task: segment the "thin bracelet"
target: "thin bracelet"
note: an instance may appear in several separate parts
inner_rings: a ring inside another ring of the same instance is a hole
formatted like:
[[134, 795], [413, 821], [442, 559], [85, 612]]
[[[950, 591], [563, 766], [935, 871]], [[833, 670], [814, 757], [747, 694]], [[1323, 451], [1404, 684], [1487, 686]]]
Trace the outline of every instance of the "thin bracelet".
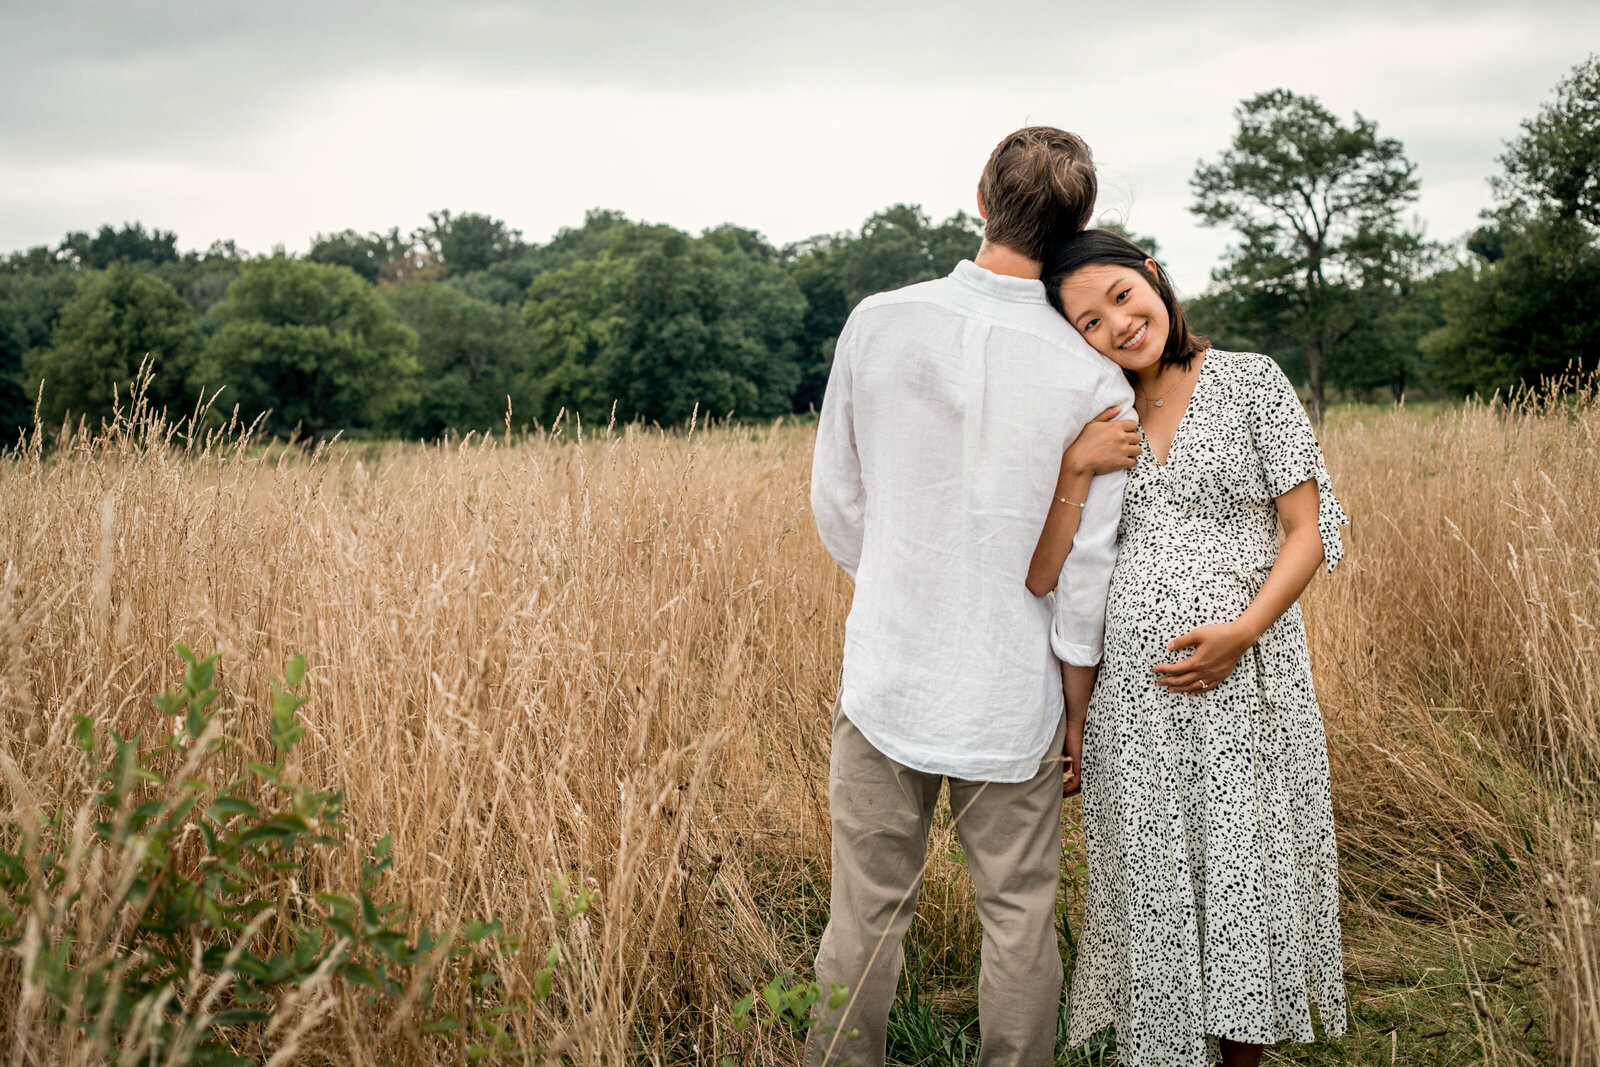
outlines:
[[1076, 507], [1082, 509], [1085, 505], [1086, 501], [1083, 503], [1077, 503], [1060, 496], [1054, 496], [1055, 500], [1061, 503]]

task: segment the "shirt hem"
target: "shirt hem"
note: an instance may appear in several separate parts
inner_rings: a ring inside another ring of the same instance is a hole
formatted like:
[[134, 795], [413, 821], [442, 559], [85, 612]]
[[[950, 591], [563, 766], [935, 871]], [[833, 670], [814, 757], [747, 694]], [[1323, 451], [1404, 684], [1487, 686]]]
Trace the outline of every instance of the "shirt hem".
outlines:
[[1028, 781], [1039, 773], [1049, 748], [1050, 738], [1046, 738], [1038, 755], [1030, 758], [972, 763], [911, 754], [879, 733], [875, 724], [863, 721], [851, 713], [846, 702], [841, 701], [841, 712], [872, 746], [888, 759], [920, 773], [941, 775], [959, 780], [1011, 784]]

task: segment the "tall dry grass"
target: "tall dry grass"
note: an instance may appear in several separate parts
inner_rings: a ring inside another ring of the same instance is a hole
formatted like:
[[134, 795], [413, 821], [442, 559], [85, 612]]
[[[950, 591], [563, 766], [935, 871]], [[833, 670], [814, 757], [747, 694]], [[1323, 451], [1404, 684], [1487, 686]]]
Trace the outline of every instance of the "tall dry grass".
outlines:
[[[175, 684], [174, 641], [222, 654], [226, 702], [249, 751], [266, 752], [266, 680], [295, 651], [310, 659], [309, 736], [294, 756], [305, 779], [342, 787], [352, 836], [395, 835], [395, 876], [415, 914], [446, 925], [468, 914], [521, 915], [532, 939], [557, 926], [544, 890], [550, 872], [598, 889], [601, 903], [570, 926], [554, 995], [514, 1021], [522, 1036], [582, 1064], [701, 1063], [731, 1051], [750, 1063], [795, 1063], [796, 1045], [783, 1032], [733, 1034], [728, 1005], [784, 967], [802, 974], [825, 912], [827, 724], [850, 586], [817, 543], [806, 502], [811, 431], [795, 425], [673, 433], [564, 431], [434, 446], [269, 447], [236, 430], [204, 438], [138, 413], [104, 433], [37, 439], [0, 463], [0, 689], [5, 810], [77, 810], [92, 790], [70, 732], [76, 713], [125, 734], [165, 729], [146, 698]], [[1342, 571], [1313, 585], [1305, 606], [1333, 757], [1355, 1013], [1384, 997], [1410, 955], [1456, 960], [1436, 981], [1442, 1022], [1482, 1063], [1600, 1065], [1600, 957], [1593, 902], [1600, 885], [1600, 672], [1600, 488], [1594, 447], [1600, 412], [1591, 390], [1574, 403], [1339, 414], [1323, 433], [1336, 486], [1355, 521]], [[422, 1063], [430, 1051], [332, 981], [300, 1013], [292, 1062]], [[947, 826], [940, 827], [914, 936], [925, 967], [959, 973], [976, 943], [968, 889]], [[14, 1064], [102, 1062], [95, 1044], [7, 1006], [28, 1001], [25, 958], [0, 958], [0, 1047]], [[330, 866], [297, 873], [294, 892], [350, 887], [359, 872]], [[1412, 1057], [1395, 1029], [1371, 1043], [1388, 1063]], [[958, 987], [933, 998], [952, 1007], [971, 999]], [[469, 1000], [442, 975], [442, 999]]]

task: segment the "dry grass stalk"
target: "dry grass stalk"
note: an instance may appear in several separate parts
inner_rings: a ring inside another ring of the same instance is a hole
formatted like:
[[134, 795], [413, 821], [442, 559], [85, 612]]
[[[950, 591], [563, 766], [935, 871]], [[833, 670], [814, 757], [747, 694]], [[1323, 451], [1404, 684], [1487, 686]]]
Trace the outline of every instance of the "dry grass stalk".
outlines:
[[[10, 815], [80, 806], [91, 788], [69, 732], [74, 713], [125, 733], [163, 729], [145, 698], [174, 684], [173, 642], [222, 652], [228, 697], [249, 749], [269, 751], [262, 703], [268, 677], [295, 651], [310, 660], [310, 735], [294, 757], [305, 779], [342, 786], [354, 835], [395, 834], [395, 877], [415, 913], [445, 924], [467, 914], [524, 915], [529, 931], [554, 930], [544, 878], [558, 871], [602, 893], [599, 908], [575, 922], [554, 997], [517, 1026], [581, 1064], [708, 1062], [733, 1043], [727, 1005], [782, 966], [804, 971], [825, 893], [827, 722], [850, 588], [817, 543], [805, 500], [811, 437], [806, 427], [546, 433], [427, 446], [337, 444], [310, 450], [255, 441], [239, 426], [205, 438], [137, 410], [108, 432], [35, 440], [0, 464], [0, 709], [5, 720], [3, 803]], [[1461, 954], [1464, 1003], [1484, 1061], [1600, 1067], [1600, 950], [1596, 936], [1600, 739], [1600, 527], [1594, 434], [1600, 419], [1591, 388], [1575, 402], [1347, 414], [1331, 420], [1324, 439], [1336, 485], [1355, 521], [1343, 570], [1308, 593], [1307, 622], [1329, 731], [1351, 924], [1413, 923]], [[423, 1048], [331, 982], [306, 993], [279, 1033], [296, 1062], [426, 1063]], [[941, 827], [914, 935], [931, 965], [958, 968], [976, 946], [968, 886]], [[92, 1035], [75, 1046], [39, 1029], [16, 956], [0, 960], [0, 1045], [16, 1063], [92, 1062]], [[1475, 938], [1527, 921], [1541, 934], [1524, 963], [1488, 960]], [[1542, 1021], [1520, 1033], [1505, 983], [1532, 982], [1549, 1000]], [[298, 889], [349, 887], [355, 870], [301, 870]], [[763, 1036], [750, 1062], [794, 1063], [792, 1042]], [[1352, 981], [1382, 962], [1354, 940]], [[118, 872], [84, 869], [85, 884], [102, 884]]]

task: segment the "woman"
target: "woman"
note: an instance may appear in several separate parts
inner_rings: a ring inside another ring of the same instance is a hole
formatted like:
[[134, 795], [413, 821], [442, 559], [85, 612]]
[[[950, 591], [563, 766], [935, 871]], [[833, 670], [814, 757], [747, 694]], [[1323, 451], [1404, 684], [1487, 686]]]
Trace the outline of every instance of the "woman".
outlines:
[[[1104, 655], [1081, 736], [1083, 813], [1089, 864], [1088, 908], [1072, 982], [1070, 1041], [1074, 1045], [1114, 1023], [1120, 1064], [1187, 1067], [1221, 1058], [1227, 1067], [1254, 1067], [1265, 1043], [1314, 1040], [1310, 1008], [1315, 1003], [1325, 1035], [1345, 1031], [1336, 858], [1325, 741], [1297, 599], [1321, 563], [1331, 571], [1342, 555], [1338, 527], [1348, 521], [1334, 496], [1315, 436], [1291, 385], [1271, 358], [1216, 351], [1189, 330], [1166, 275], [1142, 250], [1112, 233], [1090, 230], [1069, 241], [1046, 267], [1049, 299], [1094, 348], [1123, 367], [1134, 385], [1141, 429], [1126, 488], [1107, 613]], [[1112, 466], [1116, 444], [1111, 426], [1094, 426], [1069, 455], [1028, 581], [1037, 594], [1053, 583], [1069, 546], [1087, 453]]]

